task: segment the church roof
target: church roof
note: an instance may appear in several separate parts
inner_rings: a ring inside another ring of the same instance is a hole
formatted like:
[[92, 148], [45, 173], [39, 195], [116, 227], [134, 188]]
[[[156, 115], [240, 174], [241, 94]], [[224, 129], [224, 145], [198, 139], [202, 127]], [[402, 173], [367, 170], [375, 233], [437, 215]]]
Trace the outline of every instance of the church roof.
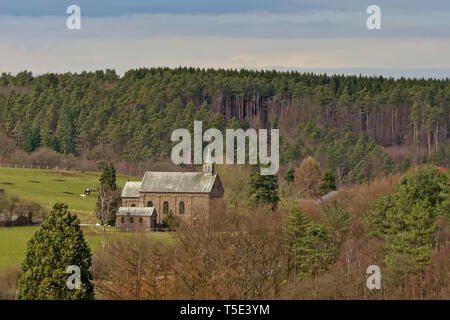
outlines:
[[154, 207], [120, 207], [117, 213], [117, 216], [153, 216], [154, 212]]
[[206, 174], [202, 172], [152, 172], [150, 171], [145, 173], [140, 187], [138, 192], [178, 192], [201, 193], [207, 193], [211, 192], [213, 186], [217, 176], [217, 174]]
[[139, 196], [139, 189], [141, 185], [141, 183], [140, 181], [136, 182], [132, 182], [128, 181], [130, 182], [126, 182], [121, 195], [122, 198], [138, 198]]

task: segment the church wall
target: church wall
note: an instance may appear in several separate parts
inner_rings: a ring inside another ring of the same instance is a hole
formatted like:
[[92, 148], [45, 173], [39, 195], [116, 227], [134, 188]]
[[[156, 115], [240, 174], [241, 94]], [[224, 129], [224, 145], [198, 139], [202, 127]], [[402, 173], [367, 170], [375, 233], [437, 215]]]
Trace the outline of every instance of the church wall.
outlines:
[[[201, 193], [196, 194], [180, 193], [142, 193], [139, 199], [139, 207], [146, 207], [149, 201], [152, 201], [154, 206], [158, 213], [157, 222], [159, 225], [163, 225], [163, 219], [165, 218], [163, 204], [167, 201], [169, 205], [169, 209], [174, 215], [178, 216], [184, 220], [189, 222], [193, 221], [195, 215], [204, 215], [208, 213], [209, 207], [209, 195]], [[180, 215], [179, 207], [180, 202], [185, 202], [185, 213]]]
[[[116, 220], [116, 230], [119, 232], [143, 232], [150, 231], [153, 227], [151, 221], [152, 217], [144, 216], [145, 217], [133, 216], [118, 216]], [[133, 218], [133, 222], [131, 222], [131, 218]], [[140, 219], [142, 219], [142, 223], [141, 224]], [[124, 222], [122, 222], [122, 217], [123, 219]]]
[[122, 207], [130, 207], [134, 204], [137, 207], [142, 207], [141, 202], [139, 198], [122, 198]]

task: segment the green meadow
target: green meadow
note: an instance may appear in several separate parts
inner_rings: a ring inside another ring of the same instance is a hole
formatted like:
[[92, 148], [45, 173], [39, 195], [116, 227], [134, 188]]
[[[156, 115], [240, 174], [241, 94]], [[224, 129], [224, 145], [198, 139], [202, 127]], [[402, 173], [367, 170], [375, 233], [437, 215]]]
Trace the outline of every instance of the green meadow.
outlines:
[[[97, 221], [93, 214], [98, 195], [95, 190], [98, 186], [100, 173], [92, 172], [65, 171], [30, 169], [0, 167], [0, 189], [4, 189], [7, 194], [16, 196], [24, 200], [31, 200], [49, 209], [56, 202], [63, 202], [67, 203], [71, 212], [76, 214], [82, 222], [96, 223]], [[35, 226], [22, 226], [20, 227], [0, 227], [0, 271], [7, 267], [20, 265], [25, 256], [27, 243], [39, 227]], [[132, 233], [122, 233], [111, 231], [104, 233], [92, 227], [82, 227], [86, 240], [93, 252], [101, 244], [102, 240], [114, 239], [118, 237], [125, 237], [132, 236]], [[169, 233], [146, 233], [145, 236], [154, 241], [170, 242], [172, 238]], [[121, 175], [117, 175], [117, 184], [121, 189], [128, 180], [139, 180], [139, 178]], [[85, 189], [91, 189], [91, 194], [86, 200], [80, 199], [80, 194], [83, 194]]]
[[[56, 202], [64, 202], [68, 204], [70, 210], [79, 214], [81, 220], [89, 219], [95, 207], [98, 195], [95, 190], [98, 186], [100, 173], [96, 172], [61, 171], [53, 170], [26, 169], [18, 168], [10, 168], [0, 167], [0, 188], [5, 189], [6, 194], [16, 195], [23, 199], [31, 200], [38, 203], [44, 207], [50, 208]], [[117, 185], [122, 188], [125, 184], [127, 180], [139, 180], [139, 178], [121, 175], [117, 175]], [[94, 190], [86, 199], [80, 199], [80, 194], [83, 194], [85, 189], [89, 189]]]
[[[21, 264], [25, 256], [27, 244], [28, 241], [34, 234], [39, 227], [37, 226], [22, 226], [20, 227], [0, 227], [0, 271], [5, 268]], [[101, 243], [103, 239], [105, 241], [121, 237], [126, 237], [133, 236], [133, 233], [108, 232], [104, 233], [90, 227], [83, 227], [83, 232], [88, 243], [93, 252]], [[159, 232], [157, 232], [143, 234], [152, 241], [160, 241], [164, 243], [169, 243], [172, 239], [171, 233]]]

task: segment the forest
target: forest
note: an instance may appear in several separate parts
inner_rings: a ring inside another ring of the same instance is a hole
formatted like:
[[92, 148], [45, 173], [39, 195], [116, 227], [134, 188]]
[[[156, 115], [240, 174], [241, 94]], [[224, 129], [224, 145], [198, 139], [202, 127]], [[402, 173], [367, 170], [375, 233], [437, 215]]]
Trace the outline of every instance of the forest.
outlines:
[[[306, 156], [315, 156], [321, 164], [334, 172], [340, 182], [361, 182], [387, 172], [402, 172], [412, 164], [428, 162], [443, 166], [449, 166], [449, 122], [450, 80], [416, 79], [328, 75], [291, 72], [179, 68], [130, 69], [121, 78], [111, 69], [93, 72], [35, 75], [26, 71], [14, 75], [3, 73], [0, 79], [0, 138], [3, 146], [0, 152], [0, 160], [8, 162], [29, 161], [42, 166], [42, 153], [50, 153], [53, 158], [67, 159], [65, 167], [77, 167], [73, 159], [82, 159], [96, 161], [103, 159], [117, 163], [125, 163], [124, 168], [135, 167], [142, 164], [169, 160], [172, 146], [170, 139], [171, 133], [176, 128], [192, 128], [194, 120], [204, 121], [203, 128], [281, 128], [281, 161], [285, 169], [293, 166]], [[39, 156], [31, 156], [38, 151]]]

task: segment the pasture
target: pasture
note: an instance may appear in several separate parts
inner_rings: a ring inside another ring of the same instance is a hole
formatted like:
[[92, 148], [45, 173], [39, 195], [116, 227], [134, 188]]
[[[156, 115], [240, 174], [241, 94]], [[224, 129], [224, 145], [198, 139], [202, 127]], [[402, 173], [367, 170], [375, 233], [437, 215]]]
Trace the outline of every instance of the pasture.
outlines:
[[[98, 188], [100, 172], [86, 172], [82, 173], [77, 171], [44, 170], [34, 169], [10, 168], [0, 167], [0, 188], [10, 195], [16, 195], [23, 199], [28, 199], [40, 204], [43, 207], [51, 208], [54, 203], [60, 201], [67, 203], [71, 211], [78, 214], [81, 220], [85, 220], [89, 218], [95, 207], [98, 194], [94, 191]], [[124, 186], [127, 180], [141, 180], [138, 178], [129, 176], [117, 175], [117, 183], [120, 188]], [[80, 194], [83, 194], [85, 189], [95, 190], [85, 199], [80, 199]]]
[[[35, 232], [39, 227], [37, 226], [22, 226], [20, 227], [0, 227], [0, 274], [2, 269], [12, 266], [20, 265], [25, 256], [27, 244], [28, 240], [33, 236]], [[133, 233], [108, 232], [104, 233], [90, 227], [83, 227], [83, 232], [92, 252], [101, 245], [102, 240], [114, 239], [120, 237], [126, 237], [134, 235]], [[168, 244], [172, 239], [171, 233], [160, 232], [156, 233], [144, 233], [151, 241], [161, 241]]]

